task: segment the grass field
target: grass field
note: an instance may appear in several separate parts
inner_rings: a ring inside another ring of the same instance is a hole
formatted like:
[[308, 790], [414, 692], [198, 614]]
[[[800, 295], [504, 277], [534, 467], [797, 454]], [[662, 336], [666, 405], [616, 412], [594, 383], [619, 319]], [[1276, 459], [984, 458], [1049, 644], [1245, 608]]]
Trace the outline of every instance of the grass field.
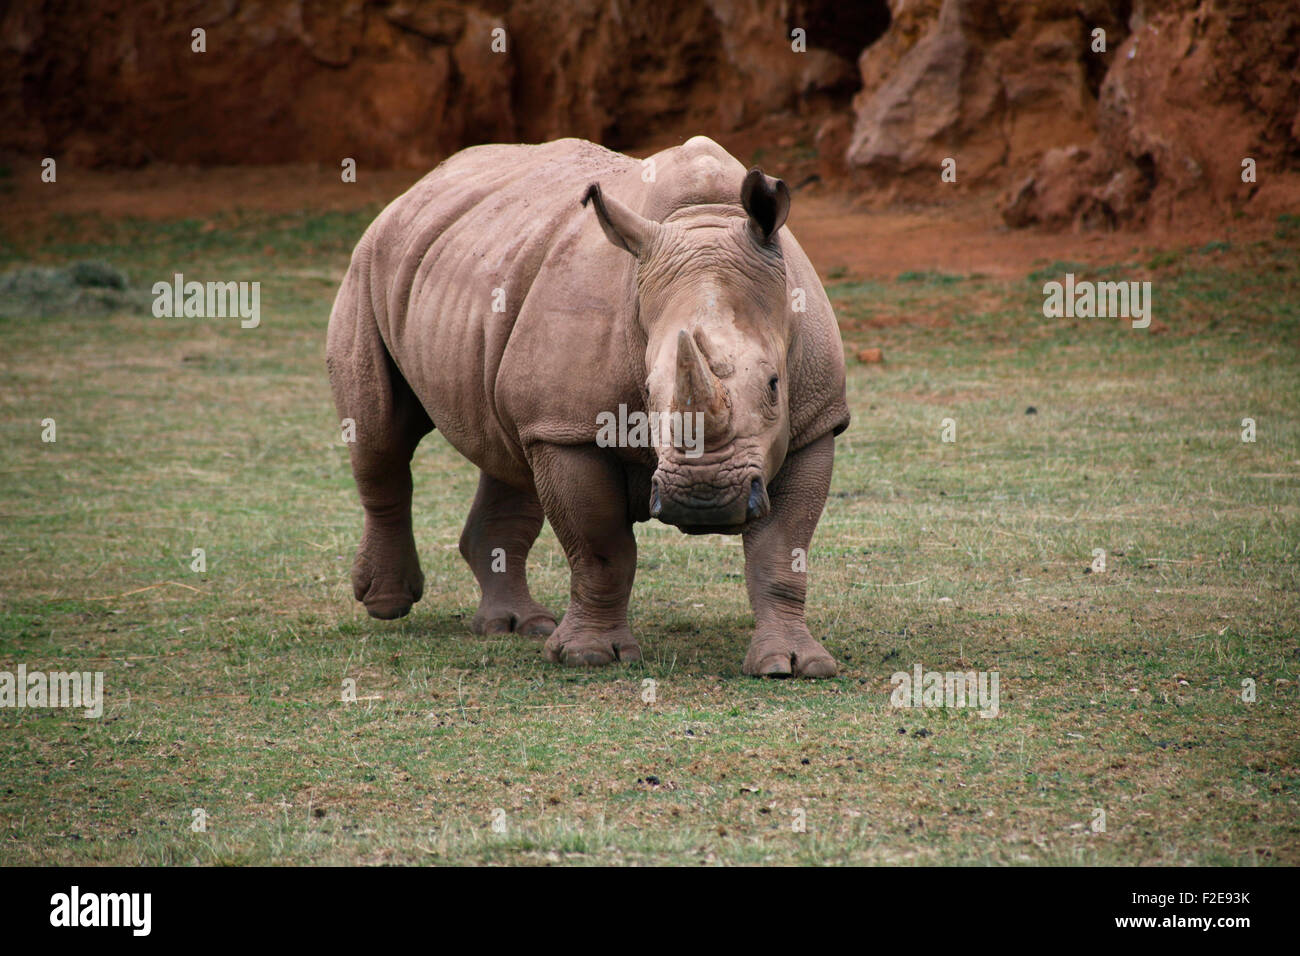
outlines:
[[[474, 637], [468, 629], [478, 592], [455, 547], [477, 473], [434, 433], [416, 454], [416, 534], [427, 579], [424, 599], [404, 621], [370, 621], [347, 583], [361, 517], [323, 370], [324, 329], [337, 281], [373, 210], [317, 216], [229, 215], [210, 224], [61, 218], [38, 237], [4, 237], [0, 268], [103, 258], [125, 272], [132, 291], [102, 310], [39, 302], [0, 321], [0, 669], [104, 671], [104, 717], [57, 710], [0, 709], [0, 863], [687, 863], [1300, 864], [1300, 232], [1285, 220], [1269, 242], [1156, 251], [1139, 262], [1041, 264], [1018, 281], [929, 273], [829, 284], [849, 347], [882, 346], [884, 365], [849, 364], [853, 427], [839, 440], [833, 488], [810, 558], [809, 626], [842, 664], [834, 681], [760, 681], [739, 672], [751, 628], [739, 541], [639, 525], [640, 561], [631, 617], [644, 662], [590, 673], [546, 664], [535, 639]], [[1062, 275], [1153, 280], [1156, 323], [1144, 332], [1110, 319], [1044, 320], [1041, 283]], [[148, 288], [177, 271], [192, 279], [261, 281], [261, 327], [241, 330], [237, 319], [154, 319]], [[995, 720], [964, 709], [890, 707], [892, 672], [925, 669], [998, 671], [1002, 700]], [[567, 564], [548, 526], [530, 561], [534, 595], [558, 612], [567, 602]], [[192, 548], [206, 549], [207, 573], [191, 572]], [[1241, 441], [1243, 417], [1257, 421], [1257, 442]], [[57, 420], [57, 442], [40, 440], [44, 418]], [[1105, 573], [1089, 573], [1095, 548], [1106, 551]], [[940, 441], [942, 419], [955, 422], [956, 442]], [[344, 680], [356, 681], [357, 703], [341, 701]], [[657, 703], [642, 702], [644, 680], [656, 681]]]

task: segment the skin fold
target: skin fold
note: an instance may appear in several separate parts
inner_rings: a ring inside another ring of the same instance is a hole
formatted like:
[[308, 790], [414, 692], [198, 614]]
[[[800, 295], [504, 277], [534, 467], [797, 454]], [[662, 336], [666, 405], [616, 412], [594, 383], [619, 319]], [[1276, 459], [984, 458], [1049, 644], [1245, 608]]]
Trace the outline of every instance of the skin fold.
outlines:
[[[350, 460], [364, 512], [362, 538], [351, 576], [355, 595], [375, 618], [403, 617], [422, 594], [423, 580], [412, 532], [410, 459], [421, 438], [435, 427], [480, 470], [480, 482], [459, 545], [483, 592], [473, 631], [545, 635], [548, 659], [579, 666], [640, 659], [626, 614], [636, 567], [635, 521], [660, 520], [689, 532], [743, 535], [747, 589], [757, 624], [743, 669], [752, 675], [832, 677], [837, 665], [805, 626], [806, 556], [829, 489], [836, 435], [848, 426], [843, 351], [832, 309], [813, 267], [784, 224], [791, 200], [785, 183], [743, 166], [705, 136], [639, 161], [573, 138], [535, 146], [480, 146], [455, 154], [386, 208], [357, 245], [330, 318], [326, 360], [338, 415], [356, 422]], [[570, 606], [559, 622], [529, 594], [524, 565], [544, 519], [550, 522], [572, 568]], [[600, 440], [600, 417], [621, 409], [700, 423], [695, 445], [665, 426], [618, 446]]]

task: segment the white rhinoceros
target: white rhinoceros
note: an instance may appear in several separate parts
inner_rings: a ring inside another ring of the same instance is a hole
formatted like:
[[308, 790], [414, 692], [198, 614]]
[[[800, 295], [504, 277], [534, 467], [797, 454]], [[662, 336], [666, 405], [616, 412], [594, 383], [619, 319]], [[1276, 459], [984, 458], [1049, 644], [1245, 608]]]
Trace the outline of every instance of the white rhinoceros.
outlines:
[[[628, 626], [627, 607], [636, 565], [635, 522], [656, 518], [690, 533], [742, 533], [748, 591], [757, 625], [744, 665], [745, 674], [831, 677], [837, 664], [805, 626], [806, 554], [829, 489], [835, 435], [848, 426], [843, 349], [831, 306], [808, 258], [784, 225], [791, 200], [785, 183], [743, 166], [712, 140], [699, 136], [641, 162], [581, 140], [473, 147], [451, 157], [386, 208], [360, 240], [336, 300], [328, 330], [327, 362], [338, 414], [356, 421], [350, 459], [366, 517], [352, 576], [354, 594], [376, 618], [400, 618], [422, 596], [423, 580], [412, 532], [410, 459], [420, 439], [435, 427], [480, 470], [480, 482], [459, 545], [483, 592], [473, 630], [546, 635], [549, 660], [584, 666], [639, 659], [640, 649]], [[524, 563], [544, 519], [549, 519], [572, 567], [570, 604], [560, 623], [529, 594]], [[655, 414], [651, 427], [625, 426]]]

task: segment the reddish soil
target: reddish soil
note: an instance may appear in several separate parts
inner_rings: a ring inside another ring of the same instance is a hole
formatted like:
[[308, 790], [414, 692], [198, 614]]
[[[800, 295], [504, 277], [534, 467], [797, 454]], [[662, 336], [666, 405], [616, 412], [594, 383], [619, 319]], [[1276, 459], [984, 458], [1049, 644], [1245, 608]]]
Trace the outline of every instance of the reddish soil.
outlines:
[[[1037, 265], [1058, 260], [1101, 264], [1142, 260], [1155, 249], [1195, 246], [1220, 238], [1237, 244], [1270, 235], [1273, 222], [1244, 218], [1227, 221], [1211, 219], [1168, 232], [1155, 227], [1130, 232], [1048, 232], [1031, 229], [1011, 230], [1002, 223], [995, 194], [959, 195], [946, 204], [867, 207], [850, 195], [819, 182], [796, 190], [789, 223], [822, 275], [888, 279], [910, 270], [1012, 277], [1025, 275]], [[251, 209], [273, 212], [350, 209], [394, 198], [421, 175], [411, 171], [362, 172], [354, 185], [340, 182], [337, 170], [318, 166], [226, 167], [199, 169], [156, 164], [138, 170], [94, 171], [60, 167], [57, 185], [41, 184], [35, 174], [18, 177], [17, 189], [6, 198], [6, 230], [15, 241], [38, 237], [55, 218], [69, 214], [156, 219], [204, 218], [229, 209]], [[774, 162], [771, 171], [782, 171], [782, 163]]]

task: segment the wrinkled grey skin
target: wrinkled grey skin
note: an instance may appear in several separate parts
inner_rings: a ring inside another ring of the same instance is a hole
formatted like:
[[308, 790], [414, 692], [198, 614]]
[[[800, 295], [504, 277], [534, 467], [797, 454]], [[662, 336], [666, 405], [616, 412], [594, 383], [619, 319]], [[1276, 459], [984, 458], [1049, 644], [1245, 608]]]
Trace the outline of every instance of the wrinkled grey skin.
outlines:
[[[375, 618], [401, 617], [422, 596], [423, 580], [412, 534], [410, 459], [419, 440], [435, 427], [482, 472], [460, 545], [484, 595], [471, 625], [477, 633], [545, 634], [548, 659], [581, 666], [639, 659], [640, 649], [627, 624], [627, 605], [637, 562], [633, 523], [657, 518], [688, 532], [741, 533], [756, 630], [743, 666], [746, 674], [831, 676], [837, 665], [804, 624], [806, 573], [797, 569], [796, 551], [806, 554], [830, 485], [834, 437], [848, 425], [842, 346], [831, 307], [809, 261], [784, 225], [790, 199], [784, 183], [743, 167], [713, 141], [698, 136], [643, 163], [572, 138], [535, 146], [478, 146], [451, 157], [384, 210], [359, 242], [336, 301], [328, 332], [327, 361], [338, 413], [357, 422], [350, 457], [366, 519], [352, 575], [354, 594]], [[650, 448], [602, 447], [596, 442], [600, 412], [616, 413], [622, 403], [630, 410], [703, 414], [703, 453], [695, 459], [665, 431]], [[528, 593], [524, 563], [546, 516], [571, 563], [571, 601], [560, 623]]]

